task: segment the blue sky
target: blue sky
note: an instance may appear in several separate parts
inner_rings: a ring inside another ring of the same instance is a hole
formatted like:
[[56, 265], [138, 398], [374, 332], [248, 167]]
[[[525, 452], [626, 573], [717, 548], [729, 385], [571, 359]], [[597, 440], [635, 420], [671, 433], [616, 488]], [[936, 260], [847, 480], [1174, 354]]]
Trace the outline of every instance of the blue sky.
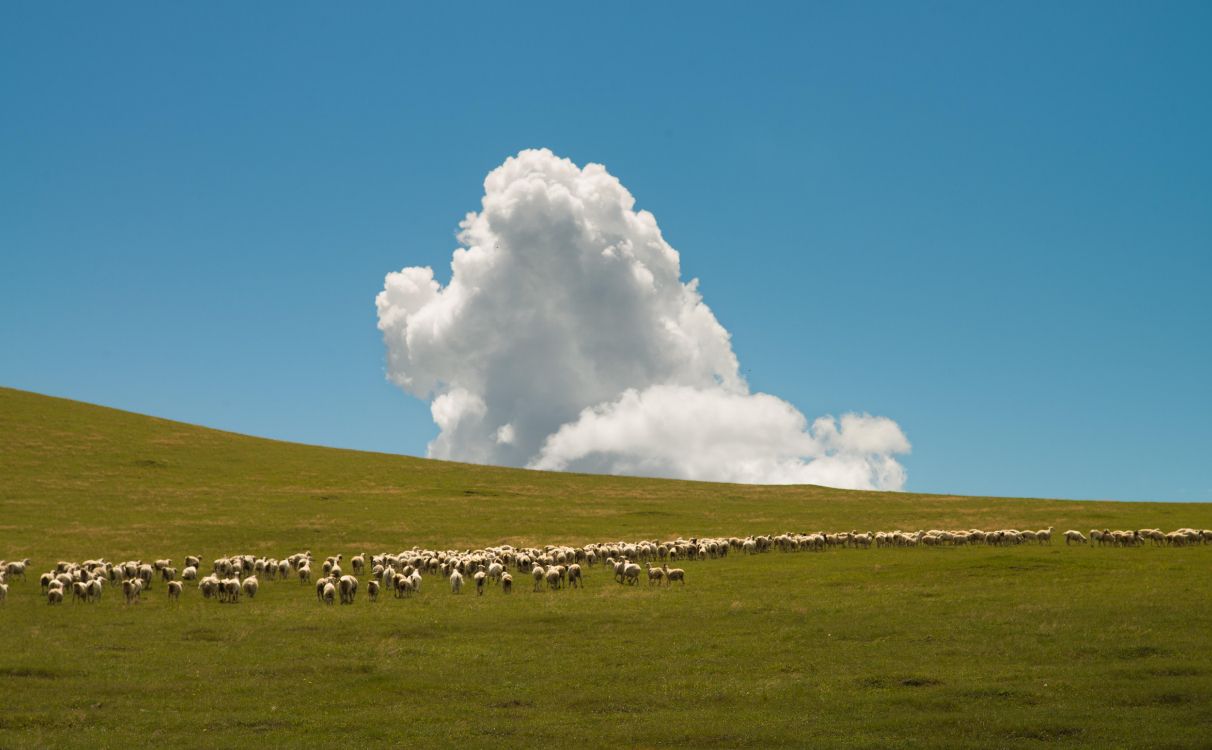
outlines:
[[1206, 3], [1120, 4], [851, 3], [770, 5], [756, 12], [731, 4], [491, 5], [427, 8], [397, 4], [123, 5], [10, 3], [0, 16], [0, 383], [242, 432], [313, 443], [422, 455], [436, 431], [426, 406], [387, 383], [373, 301], [388, 271], [429, 264], [446, 280], [457, 221], [478, 205], [485, 173], [522, 148], [545, 146], [577, 162], [603, 162], [653, 214], [725, 328], [753, 389], [779, 395], [809, 415], [858, 410], [895, 418], [912, 442], [908, 490], [1002, 495], [1211, 501], [1212, 326], [1212, 7]]

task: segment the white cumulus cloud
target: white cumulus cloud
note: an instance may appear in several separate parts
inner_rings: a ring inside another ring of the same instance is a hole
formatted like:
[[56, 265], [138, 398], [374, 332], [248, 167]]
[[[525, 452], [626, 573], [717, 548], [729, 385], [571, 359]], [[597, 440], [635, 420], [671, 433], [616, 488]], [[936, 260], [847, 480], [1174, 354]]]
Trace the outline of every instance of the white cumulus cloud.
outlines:
[[439, 434], [429, 446], [430, 457], [537, 468], [759, 483], [812, 483], [855, 488], [901, 489], [905, 471], [893, 456], [909, 452], [910, 445], [895, 421], [855, 413], [809, 421], [796, 408], [775, 396], [751, 392], [740, 373], [729, 335], [702, 300], [696, 280], [682, 282], [679, 255], [663, 238], [653, 214], [635, 209], [633, 196], [601, 165], [578, 166], [543, 149], [522, 151], [486, 176], [481, 210], [463, 218], [452, 258], [450, 283], [442, 287], [429, 267], [411, 267], [388, 274], [375, 303], [387, 350], [388, 377], [407, 392], [429, 402]]

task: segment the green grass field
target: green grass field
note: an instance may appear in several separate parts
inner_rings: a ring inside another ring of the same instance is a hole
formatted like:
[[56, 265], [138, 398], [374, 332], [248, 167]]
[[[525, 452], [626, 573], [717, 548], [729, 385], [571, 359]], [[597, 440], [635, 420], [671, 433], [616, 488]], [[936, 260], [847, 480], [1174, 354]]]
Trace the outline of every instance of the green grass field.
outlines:
[[1034, 747], [1212, 747], [1212, 547], [1116, 549], [1050, 547], [874, 549], [764, 555], [685, 563], [689, 585], [657, 590], [618, 586], [600, 567], [588, 569], [586, 590], [534, 594], [519, 576], [516, 594], [453, 595], [433, 576], [413, 599], [324, 608], [307, 585], [264, 581], [257, 599], [232, 606], [203, 601], [193, 586], [172, 606], [159, 583], [132, 607], [111, 588], [99, 604], [47, 607], [36, 578], [58, 560], [153, 558], [254, 553], [281, 557], [308, 548], [317, 556], [398, 550], [417, 545], [451, 548], [780, 532], [938, 528], [1066, 528], [1212, 527], [1212, 505], [1084, 502], [859, 492], [812, 487], [759, 487], [532, 472], [304, 446], [237, 435], [0, 388], [0, 559], [33, 559], [29, 581], [14, 580], [0, 612], [0, 747], [116, 747], [533, 746], [539, 742], [590, 747]]

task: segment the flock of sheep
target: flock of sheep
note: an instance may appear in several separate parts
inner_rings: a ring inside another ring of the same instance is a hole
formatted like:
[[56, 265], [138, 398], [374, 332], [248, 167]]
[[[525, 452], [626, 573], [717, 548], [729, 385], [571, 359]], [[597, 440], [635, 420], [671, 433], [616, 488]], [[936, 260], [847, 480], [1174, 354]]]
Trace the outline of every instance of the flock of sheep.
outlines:
[[[649, 586], [686, 582], [685, 569], [669, 566], [680, 560], [710, 560], [734, 554], [756, 554], [769, 552], [820, 551], [835, 548], [1051, 544], [1054, 528], [1042, 530], [939, 530], [820, 533], [791, 533], [751, 536], [599, 543], [585, 545], [518, 548], [506, 545], [463, 551], [414, 548], [397, 553], [359, 554], [349, 559], [350, 574], [342, 570], [343, 555], [327, 557], [313, 577], [314, 560], [309, 550], [280, 559], [244, 554], [214, 559], [209, 574], [201, 575], [201, 556], [186, 556], [180, 572], [170, 559], [113, 563], [100, 558], [78, 562], [61, 561], [40, 576], [41, 591], [51, 605], [61, 604], [69, 595], [73, 602], [99, 602], [107, 585], [120, 590], [126, 604], [136, 603], [157, 579], [163, 582], [169, 598], [178, 601], [186, 583], [195, 583], [203, 598], [231, 604], [257, 597], [261, 578], [311, 584], [320, 603], [354, 604], [361, 585], [358, 576], [369, 577], [364, 591], [372, 603], [385, 593], [401, 599], [419, 592], [425, 575], [445, 579], [454, 595], [473, 584], [478, 596], [494, 585], [507, 594], [513, 591], [514, 574], [532, 579], [534, 592], [583, 587], [585, 570], [602, 564], [618, 584], [637, 585], [644, 576]], [[1095, 543], [1100, 546], [1186, 546], [1212, 543], [1212, 530], [1184, 528], [1166, 534], [1157, 529], [1120, 530], [1092, 529], [1088, 537], [1075, 529], [1063, 533], [1066, 545]], [[9, 579], [25, 579], [31, 560], [0, 561], [0, 605], [7, 599]]]

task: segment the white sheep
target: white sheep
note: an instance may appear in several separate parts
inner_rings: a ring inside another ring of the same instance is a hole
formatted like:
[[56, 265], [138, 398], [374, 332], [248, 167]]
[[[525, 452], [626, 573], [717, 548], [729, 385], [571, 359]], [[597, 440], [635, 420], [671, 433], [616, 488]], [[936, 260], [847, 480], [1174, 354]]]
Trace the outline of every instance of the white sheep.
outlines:
[[380, 589], [380, 585], [379, 582], [372, 579], [367, 583], [367, 594], [370, 602], [377, 602]]
[[353, 604], [359, 584], [358, 579], [351, 575], [344, 575], [339, 578], [338, 586], [341, 604]]
[[47, 594], [48, 604], [51, 605], [61, 604], [63, 600], [63, 594], [61, 588], [50, 588]]
[[455, 594], [460, 594], [463, 583], [463, 576], [457, 569], [453, 569], [450, 574], [449, 581], [452, 593]]
[[669, 585], [676, 580], [685, 585], [685, 572], [683, 569], [677, 568], [670, 569], [667, 565], [663, 565], [662, 569]]
[[646, 564], [646, 567], [649, 586], [661, 584], [664, 577], [664, 572], [662, 568], [653, 568], [651, 564]]
[[167, 591], [170, 601], [179, 601], [180, 594], [182, 589], [182, 583], [179, 581], [168, 581]]
[[326, 604], [331, 605], [333, 604], [336, 596], [336, 588], [332, 583], [325, 580], [321, 593], [321, 601]]
[[477, 596], [482, 596], [484, 592], [486, 584], [487, 574], [481, 570], [475, 573], [473, 577], [475, 583]]
[[583, 588], [582, 567], [578, 564], [574, 563], [568, 566], [567, 571], [568, 583], [573, 588]]
[[542, 584], [544, 580], [545, 572], [544, 568], [540, 565], [535, 564], [532, 569], [532, 575], [534, 582], [533, 592], [538, 592], [542, 590]]
[[507, 572], [501, 574], [501, 584], [503, 593], [508, 594], [512, 592], [513, 577]]
[[7, 597], [8, 589], [8, 584], [4, 583], [0, 583], [0, 604], [4, 603]]
[[622, 573], [624, 582], [631, 585], [638, 585], [639, 576], [641, 572], [641, 568], [638, 564], [630, 562], [625, 559]]
[[1068, 546], [1073, 543], [1082, 544], [1088, 543], [1087, 539], [1080, 531], [1074, 530], [1067, 530], [1064, 534], [1066, 545]]
[[254, 599], [259, 590], [259, 583], [258, 578], [254, 575], [244, 580], [242, 584], [242, 589], [244, 593], [249, 599]]

